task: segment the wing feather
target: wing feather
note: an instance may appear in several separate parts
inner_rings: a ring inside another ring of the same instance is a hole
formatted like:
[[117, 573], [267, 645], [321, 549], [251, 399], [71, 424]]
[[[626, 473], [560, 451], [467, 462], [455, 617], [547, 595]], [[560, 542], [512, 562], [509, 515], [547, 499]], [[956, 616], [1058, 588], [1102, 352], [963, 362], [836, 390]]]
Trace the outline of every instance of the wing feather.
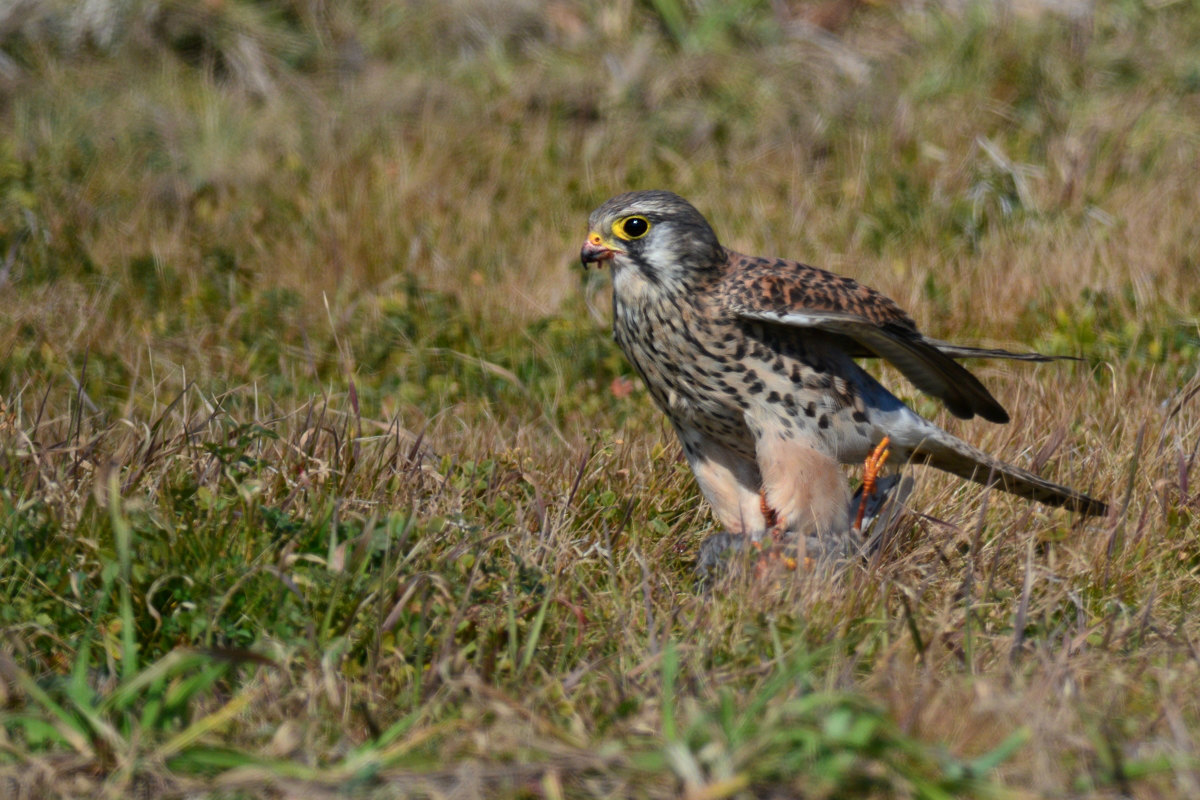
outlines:
[[742, 319], [799, 328], [812, 328], [848, 338], [896, 366], [918, 389], [942, 400], [953, 415], [966, 419], [978, 415], [991, 422], [1004, 423], [1010, 420], [1007, 412], [974, 375], [936, 347], [926, 342], [915, 332], [875, 324], [854, 314], [812, 310], [784, 312], [762, 311], [734, 307], [733, 313]]
[[894, 364], [918, 389], [942, 400], [954, 415], [965, 419], [978, 415], [992, 422], [1008, 422], [1008, 414], [982, 383], [954, 359], [993, 358], [1027, 361], [1051, 361], [1059, 357], [956, 345], [923, 336], [914, 322], [894, 301], [877, 291], [850, 278], [793, 261], [750, 257], [728, 250], [726, 265], [719, 291], [729, 312], [740, 319], [794, 328], [819, 330], [852, 358], [879, 356]]
[[1083, 361], [1084, 359], [1075, 356], [1059, 355], [1051, 355], [1035, 352], [1014, 352], [999, 348], [980, 348], [953, 344], [925, 336], [923, 340], [951, 358], [958, 359], [974, 358], [979, 359], [1000, 359], [1044, 363], [1061, 360]]

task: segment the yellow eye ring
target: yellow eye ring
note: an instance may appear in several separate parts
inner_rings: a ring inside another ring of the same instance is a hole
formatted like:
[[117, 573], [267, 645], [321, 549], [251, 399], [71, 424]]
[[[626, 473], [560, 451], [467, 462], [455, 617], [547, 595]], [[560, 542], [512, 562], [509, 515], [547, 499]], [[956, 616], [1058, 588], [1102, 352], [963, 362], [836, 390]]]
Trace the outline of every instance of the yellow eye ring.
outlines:
[[613, 225], [613, 234], [623, 240], [630, 241], [642, 238], [649, 232], [651, 225], [645, 217], [640, 215], [633, 215], [617, 220]]

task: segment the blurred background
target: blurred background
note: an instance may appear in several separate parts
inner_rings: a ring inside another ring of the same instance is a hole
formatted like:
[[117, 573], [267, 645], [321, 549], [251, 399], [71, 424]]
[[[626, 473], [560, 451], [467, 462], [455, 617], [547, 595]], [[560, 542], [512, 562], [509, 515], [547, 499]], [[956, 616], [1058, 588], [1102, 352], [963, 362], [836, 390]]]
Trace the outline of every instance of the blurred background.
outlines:
[[[284, 406], [357, 374], [359, 397], [373, 416], [426, 415], [480, 397], [525, 410], [529, 391], [558, 414], [628, 371], [607, 339], [603, 273], [585, 277], [573, 266], [589, 210], [613, 194], [636, 188], [668, 188], [689, 197], [711, 220], [725, 243], [743, 251], [792, 257], [852, 275], [889, 293], [935, 336], [1027, 344], [1112, 362], [1165, 364], [1168, 376], [1188, 373], [1197, 354], [1197, 152], [1200, 141], [1200, 13], [1191, 2], [784, 0], [624, 0], [603, 4], [554, 0], [333, 3], [320, 0], [9, 0], [0, 7], [0, 351], [0, 382], [9, 393], [44, 378], [69, 396], [80, 378], [90, 407], [129, 413], [194, 379], [214, 393], [257, 384]], [[477, 357], [499, 368], [480, 374]]]

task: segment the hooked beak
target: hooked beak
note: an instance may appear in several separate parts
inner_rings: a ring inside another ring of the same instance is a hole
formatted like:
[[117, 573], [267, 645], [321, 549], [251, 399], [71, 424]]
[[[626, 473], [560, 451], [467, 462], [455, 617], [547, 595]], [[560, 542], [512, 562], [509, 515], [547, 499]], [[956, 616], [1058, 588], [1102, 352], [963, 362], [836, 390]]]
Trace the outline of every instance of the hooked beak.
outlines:
[[590, 263], [596, 263], [606, 260], [610, 260], [624, 251], [617, 250], [607, 245], [598, 233], [592, 232], [582, 247], [580, 254], [581, 264], [586, 269]]

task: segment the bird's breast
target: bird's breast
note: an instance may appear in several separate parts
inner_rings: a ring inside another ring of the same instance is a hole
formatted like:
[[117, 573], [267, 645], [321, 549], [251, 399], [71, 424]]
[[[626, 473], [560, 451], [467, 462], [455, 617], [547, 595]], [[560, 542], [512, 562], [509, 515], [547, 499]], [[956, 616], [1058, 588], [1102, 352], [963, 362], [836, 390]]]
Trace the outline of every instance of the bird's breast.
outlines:
[[684, 423], [721, 439], [740, 450], [753, 447], [744, 416], [746, 405], [743, 388], [737, 381], [743, 369], [736, 344], [722, 325], [686, 299], [666, 297], [652, 303], [628, 303], [614, 297], [614, 338], [640, 374], [657, 405], [676, 423]]

